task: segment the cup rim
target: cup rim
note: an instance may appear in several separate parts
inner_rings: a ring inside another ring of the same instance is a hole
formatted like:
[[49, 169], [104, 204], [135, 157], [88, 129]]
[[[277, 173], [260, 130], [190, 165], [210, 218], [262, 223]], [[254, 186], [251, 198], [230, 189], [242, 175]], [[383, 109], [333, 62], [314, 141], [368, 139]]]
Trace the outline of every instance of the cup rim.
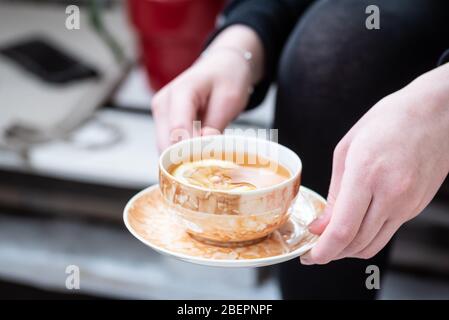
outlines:
[[[254, 195], [256, 194], [270, 192], [274, 190], [279, 189], [289, 184], [300, 176], [302, 172], [302, 160], [294, 151], [276, 142], [255, 137], [248, 137], [237, 135], [230, 135], [218, 134], [216, 135], [200, 136], [187, 139], [180, 141], [166, 148], [161, 154], [159, 158], [159, 169], [163, 171], [164, 174], [170, 177], [178, 183], [189, 188], [204, 192], [218, 193], [232, 195]], [[288, 179], [280, 183], [270, 186], [247, 191], [225, 190], [219, 190], [206, 188], [186, 183], [178, 179], [168, 172], [166, 168], [163, 166], [162, 161], [165, 157], [166, 154], [176, 147], [180, 145], [203, 139], [214, 139], [218, 137], [222, 138], [226, 137], [231, 139], [235, 138], [256, 141], [264, 141], [268, 143], [272, 143], [278, 145], [278, 147], [293, 155], [293, 157], [298, 161], [298, 166]]]

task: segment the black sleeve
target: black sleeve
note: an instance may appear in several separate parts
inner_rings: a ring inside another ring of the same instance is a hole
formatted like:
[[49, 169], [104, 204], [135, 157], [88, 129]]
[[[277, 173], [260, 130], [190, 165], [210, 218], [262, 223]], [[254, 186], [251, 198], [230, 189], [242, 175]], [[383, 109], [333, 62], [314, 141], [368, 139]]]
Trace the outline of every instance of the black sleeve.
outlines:
[[209, 44], [219, 32], [232, 25], [237, 24], [242, 24], [250, 27], [257, 33], [261, 40], [264, 48], [264, 75], [262, 80], [256, 84], [255, 89], [248, 104], [248, 108], [254, 107], [261, 103], [265, 96], [269, 87], [275, 76], [280, 53], [285, 42], [289, 34], [295, 25], [299, 17], [313, 0], [234, 0], [226, 8], [223, 15], [223, 22], [213, 34], [208, 41]]

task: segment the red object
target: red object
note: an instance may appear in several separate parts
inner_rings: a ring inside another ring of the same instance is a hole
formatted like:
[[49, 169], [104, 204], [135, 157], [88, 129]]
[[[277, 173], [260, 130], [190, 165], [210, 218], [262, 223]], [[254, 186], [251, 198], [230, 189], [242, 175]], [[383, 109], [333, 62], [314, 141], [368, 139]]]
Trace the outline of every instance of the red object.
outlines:
[[192, 64], [201, 52], [207, 37], [214, 28], [217, 16], [223, 8], [225, 1], [221, 0], [128, 0], [130, 16], [138, 35], [142, 59], [147, 71], [152, 89], [158, 90], [178, 75]]

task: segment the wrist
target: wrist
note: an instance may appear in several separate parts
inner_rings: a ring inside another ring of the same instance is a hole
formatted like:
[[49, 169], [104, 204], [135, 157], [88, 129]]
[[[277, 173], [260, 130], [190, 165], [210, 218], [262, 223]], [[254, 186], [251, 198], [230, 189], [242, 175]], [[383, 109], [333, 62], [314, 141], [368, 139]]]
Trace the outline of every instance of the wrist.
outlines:
[[232, 25], [221, 32], [208, 47], [206, 50], [206, 54], [214, 52], [214, 54], [225, 54], [239, 56], [239, 59], [243, 60], [248, 66], [252, 85], [254, 85], [262, 79], [263, 75], [263, 48], [262, 43], [256, 32], [250, 28], [244, 25]]
[[412, 82], [408, 87], [412, 93], [423, 106], [431, 112], [438, 114], [449, 122], [449, 63], [447, 63], [422, 75]]
[[246, 74], [250, 81], [250, 88], [256, 83], [256, 79], [254, 79], [254, 67], [253, 55], [251, 51], [242, 50], [241, 48], [224, 46], [214, 46], [216, 47], [206, 49], [201, 55], [201, 59], [207, 57], [211, 55], [216, 59], [227, 59], [228, 61], [232, 61], [233, 69], [238, 67], [239, 71], [246, 70]]
[[441, 125], [449, 136], [449, 63], [447, 64], [435, 69], [420, 76], [402, 90], [409, 101], [409, 113], [414, 116], [423, 120], [428, 119], [432, 121], [436, 125]]
[[407, 102], [405, 111], [409, 119], [413, 119], [414, 125], [425, 124], [429, 130], [431, 136], [435, 135], [441, 137], [440, 142], [440, 148], [446, 156], [447, 162], [447, 169], [449, 172], [449, 139], [446, 138], [449, 137], [449, 63], [432, 70], [420, 76], [402, 90], [401, 96], [405, 98]]

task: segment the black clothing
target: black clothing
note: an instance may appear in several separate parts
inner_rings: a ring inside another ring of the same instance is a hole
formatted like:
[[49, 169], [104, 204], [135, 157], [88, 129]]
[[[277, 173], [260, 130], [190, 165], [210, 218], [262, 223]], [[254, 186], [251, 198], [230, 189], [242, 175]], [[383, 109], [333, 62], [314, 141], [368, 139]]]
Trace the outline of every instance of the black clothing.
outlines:
[[[359, 35], [364, 36], [372, 35], [373, 30], [366, 30], [365, 25], [365, 19], [369, 16], [365, 12], [367, 5], [376, 5], [380, 8], [381, 31], [384, 26], [384, 22], [390, 26], [389, 30], [396, 34], [394, 27], [395, 23], [404, 25], [408, 24], [412, 27], [417, 21], [427, 30], [419, 30], [414, 34], [408, 32], [408, 36], [414, 38], [416, 48], [426, 49], [421, 36], [426, 33], [433, 39], [440, 37], [444, 29], [447, 38], [438, 40], [445, 44], [435, 59], [435, 67], [441, 56], [441, 62], [449, 62], [449, 52], [443, 57], [444, 50], [449, 48], [449, 40], [447, 36], [449, 14], [449, 0], [385, 0], [360, 3], [356, 0], [322, 0], [318, 1], [308, 0], [232, 0], [225, 10], [223, 22], [209, 41], [217, 34], [228, 26], [236, 24], [244, 24], [255, 30], [263, 43], [265, 55], [265, 75], [262, 81], [257, 85], [248, 105], [250, 109], [261, 103], [270, 85], [274, 81], [280, 54], [288, 36], [301, 17], [309, 7], [317, 2], [328, 5], [326, 2], [335, 2], [336, 6], [350, 10], [346, 13], [334, 15], [331, 11], [326, 17], [331, 19], [333, 24], [346, 23], [345, 19], [352, 20], [356, 19], [358, 23], [357, 28], [361, 30]], [[410, 51], [401, 51], [401, 55], [411, 57], [415, 56], [415, 50]], [[328, 45], [324, 44], [313, 54], [319, 54], [327, 49]], [[420, 12], [429, 19], [421, 19]], [[400, 46], [400, 42], [391, 44]], [[349, 43], [348, 51], [352, 50]], [[400, 34], [396, 35], [400, 39]]]

